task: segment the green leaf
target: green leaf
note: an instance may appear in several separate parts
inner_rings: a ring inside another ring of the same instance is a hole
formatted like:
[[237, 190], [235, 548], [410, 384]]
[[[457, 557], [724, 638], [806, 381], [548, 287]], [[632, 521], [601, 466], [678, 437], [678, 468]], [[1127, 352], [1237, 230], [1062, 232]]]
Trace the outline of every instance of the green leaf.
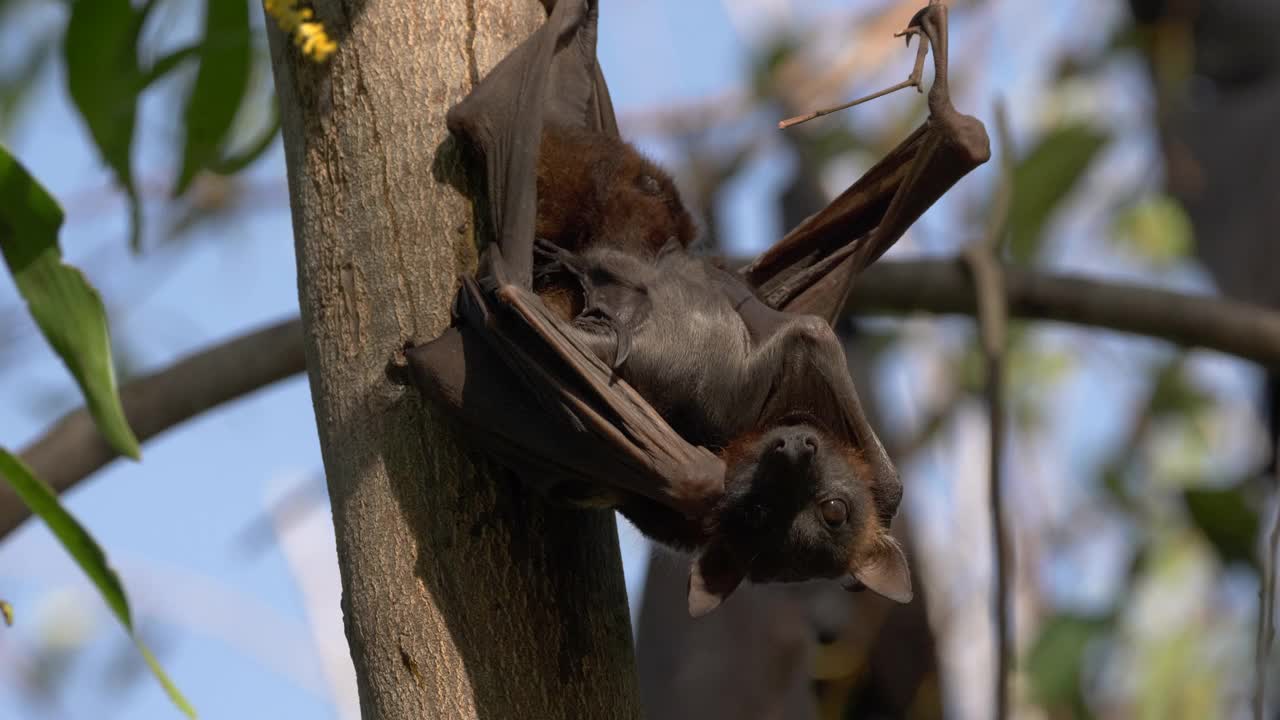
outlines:
[[1049, 707], [1066, 707], [1084, 710], [1080, 673], [1086, 650], [1094, 640], [1106, 634], [1112, 624], [1111, 617], [1096, 617], [1068, 614], [1060, 614], [1051, 618], [1041, 629], [1029, 653], [1025, 664], [1037, 701]]
[[1244, 498], [1241, 487], [1227, 489], [1189, 489], [1184, 491], [1183, 498], [1192, 520], [1214, 547], [1224, 562], [1242, 562], [1258, 567], [1254, 551], [1259, 529], [1259, 516]]
[[74, 0], [63, 46], [69, 94], [83, 118], [100, 153], [127, 194], [130, 210], [131, 244], [136, 250], [140, 245], [141, 206], [132, 171], [131, 156], [138, 98], [145, 86], [137, 57], [137, 40], [148, 6], [135, 12], [129, 0]]
[[62, 262], [57, 236], [64, 215], [56, 202], [4, 148], [0, 146], [0, 251], [36, 323], [49, 343], [67, 366], [78, 384], [99, 430], [118, 452], [133, 459], [140, 458], [140, 448], [125, 416], [118, 394], [104, 307], [100, 297], [78, 270]]
[[1029, 264], [1039, 253], [1044, 227], [1060, 203], [1071, 191], [1084, 174], [1108, 139], [1106, 135], [1084, 126], [1066, 126], [1046, 135], [1029, 154], [1018, 162], [1014, 172], [1014, 191], [1009, 220], [1011, 254], [1016, 263]]
[[252, 56], [249, 40], [249, 10], [246, 0], [208, 0], [206, 4], [205, 37], [199, 53], [200, 66], [184, 112], [185, 140], [182, 165], [174, 192], [178, 196], [186, 190], [196, 173], [216, 162], [247, 90]]
[[3, 600], [0, 600], [0, 616], [2, 616], [5, 625], [11, 627], [14, 622], [14, 612], [11, 604]]
[[53, 490], [36, 476], [16, 456], [0, 448], [0, 475], [34, 514], [44, 522], [93, 583], [112, 612], [129, 633], [152, 671], [176, 706], [190, 718], [196, 717], [195, 711], [160, 666], [151, 652], [135, 635], [131, 613], [126, 595], [118, 576], [110, 566], [102, 549], [78, 521], [63, 508]]

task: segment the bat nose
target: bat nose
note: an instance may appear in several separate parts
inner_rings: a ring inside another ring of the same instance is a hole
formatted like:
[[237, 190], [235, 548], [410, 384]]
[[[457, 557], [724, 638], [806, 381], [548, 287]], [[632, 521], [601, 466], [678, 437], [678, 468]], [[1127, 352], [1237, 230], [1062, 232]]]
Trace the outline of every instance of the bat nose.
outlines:
[[799, 468], [806, 467], [812, 460], [817, 450], [817, 438], [813, 433], [802, 430], [794, 430], [785, 433], [774, 441], [772, 452], [775, 458], [792, 467]]

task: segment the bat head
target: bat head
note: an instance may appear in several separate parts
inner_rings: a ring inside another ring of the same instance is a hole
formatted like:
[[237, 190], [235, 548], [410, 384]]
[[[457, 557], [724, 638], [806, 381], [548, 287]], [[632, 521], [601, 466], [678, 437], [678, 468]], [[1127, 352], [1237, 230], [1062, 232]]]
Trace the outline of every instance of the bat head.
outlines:
[[689, 612], [696, 617], [716, 608], [745, 578], [755, 582], [790, 582], [824, 578], [842, 578], [848, 590], [867, 588], [903, 604], [912, 598], [910, 573], [903, 551], [888, 531], [869, 484], [872, 474], [857, 450], [839, 442], [813, 422], [792, 420], [732, 444], [725, 454], [727, 468], [724, 498], [714, 513], [711, 539], [692, 562], [689, 585]]

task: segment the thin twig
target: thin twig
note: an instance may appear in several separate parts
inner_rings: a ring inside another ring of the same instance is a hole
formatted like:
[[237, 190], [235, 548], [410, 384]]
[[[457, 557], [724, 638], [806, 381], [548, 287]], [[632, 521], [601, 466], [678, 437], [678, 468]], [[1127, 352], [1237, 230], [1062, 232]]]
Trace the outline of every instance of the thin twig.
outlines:
[[778, 129], [785, 129], [836, 112], [856, 106], [903, 89], [914, 87], [919, 92], [923, 92], [922, 82], [923, 70], [929, 47], [929, 41], [919, 26], [913, 25], [894, 35], [894, 37], [905, 37], [908, 47], [912, 36], [919, 36], [917, 53], [913, 69], [907, 80], [866, 96], [842, 104], [786, 119], [778, 123]]
[[963, 259], [973, 275], [977, 299], [979, 329], [986, 368], [985, 393], [989, 411], [990, 441], [989, 509], [992, 525], [994, 618], [997, 660], [995, 683], [995, 719], [1006, 720], [1009, 712], [1008, 682], [1012, 661], [1012, 619], [1010, 611], [1010, 562], [1003, 493], [1002, 457], [1005, 442], [1003, 376], [1008, 314], [1002, 269], [997, 255], [1000, 242], [1005, 233], [1013, 189], [1012, 184], [1013, 172], [1010, 135], [1003, 103], [996, 103], [997, 132], [1002, 158], [1002, 172], [991, 212], [991, 223], [985, 235], [964, 250]]

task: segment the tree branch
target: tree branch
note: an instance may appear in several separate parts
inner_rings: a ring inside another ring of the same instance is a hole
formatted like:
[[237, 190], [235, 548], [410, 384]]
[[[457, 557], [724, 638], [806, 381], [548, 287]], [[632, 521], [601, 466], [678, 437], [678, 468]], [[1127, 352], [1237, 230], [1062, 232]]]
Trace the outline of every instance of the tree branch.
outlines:
[[[300, 322], [295, 317], [187, 357], [164, 370], [135, 379], [121, 387], [120, 393], [125, 412], [140, 442], [146, 440], [205, 411], [305, 370]], [[21, 458], [60, 494], [118, 457], [118, 453], [103, 440], [88, 412], [82, 408], [66, 415], [21, 453]], [[29, 510], [6, 485], [0, 485], [0, 538], [5, 537], [29, 516]]]
[[992, 584], [996, 660], [994, 710], [996, 720], [1006, 720], [1009, 716], [1009, 679], [1012, 662], [1012, 617], [1009, 611], [1011, 551], [1004, 498], [1002, 457], [1005, 440], [1004, 370], [1007, 345], [1008, 294], [1005, 290], [1004, 268], [999, 259], [999, 245], [1006, 234], [1014, 184], [1014, 168], [1011, 152], [1012, 145], [1005, 106], [998, 101], [995, 110], [997, 130], [1001, 154], [1001, 178], [989, 216], [992, 222], [985, 236], [967, 246], [961, 257], [974, 282], [980, 343], [986, 367], [985, 390], [989, 420], [989, 471], [988, 498], [993, 551]]
[[[1070, 276], [1004, 266], [1005, 292], [1011, 316], [1026, 319], [1051, 320], [1109, 329], [1161, 339], [1183, 346], [1205, 348], [1250, 360], [1266, 367], [1280, 368], [1280, 313], [1246, 303]], [[879, 262], [858, 277], [846, 310], [860, 314], [918, 312], [974, 314], [974, 281], [960, 262], [953, 260]]]
[[[1068, 276], [1004, 267], [1005, 291], [1011, 317], [1067, 322], [1148, 336], [1186, 346], [1206, 348], [1247, 359], [1264, 366], [1280, 368], [1280, 313], [1238, 302]], [[162, 371], [133, 380], [120, 388], [125, 410], [139, 439], [143, 441], [205, 411], [305, 369], [299, 320], [291, 319], [193, 355]], [[880, 261], [860, 275], [850, 298], [850, 309], [860, 314], [922, 312], [974, 315], [974, 289], [971, 277], [958, 260]], [[22, 453], [23, 459], [60, 494], [117, 457], [101, 439], [84, 409], [68, 414]], [[6, 488], [0, 487], [0, 540], [30, 516], [27, 508]]]
[[[1277, 634], [1276, 623], [1276, 584], [1277, 564], [1280, 559], [1280, 498], [1278, 496], [1269, 539], [1262, 554], [1261, 587], [1260, 591], [1258, 623], [1256, 638], [1256, 676], [1254, 680], [1253, 716], [1257, 720], [1263, 720], [1266, 716], [1268, 673], [1271, 657]], [[1277, 495], [1280, 495], [1280, 463], [1274, 469], [1273, 479]]]

